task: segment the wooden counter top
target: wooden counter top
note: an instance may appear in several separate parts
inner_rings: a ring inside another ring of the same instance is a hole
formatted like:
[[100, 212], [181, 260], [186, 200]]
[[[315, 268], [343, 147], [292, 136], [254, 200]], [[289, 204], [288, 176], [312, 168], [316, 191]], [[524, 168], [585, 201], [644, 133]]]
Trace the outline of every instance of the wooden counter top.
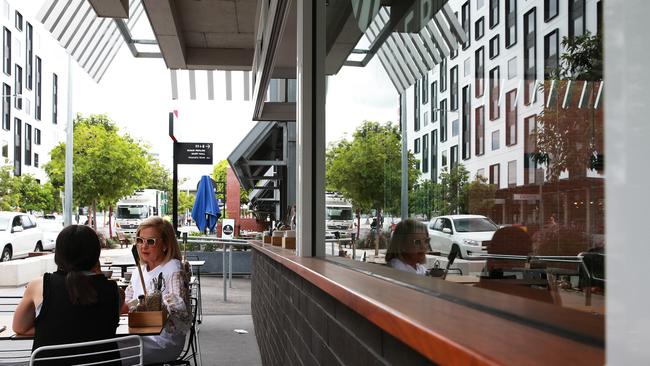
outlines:
[[[604, 317], [483, 289], [395, 271], [385, 266], [347, 260], [353, 269], [337, 263], [345, 260], [336, 258], [299, 258], [291, 251], [253, 241], [253, 249], [281, 264], [316, 286], [435, 363], [449, 365], [547, 365], [551, 364], [592, 365], [604, 364]], [[394, 281], [413, 283], [409, 288]]]

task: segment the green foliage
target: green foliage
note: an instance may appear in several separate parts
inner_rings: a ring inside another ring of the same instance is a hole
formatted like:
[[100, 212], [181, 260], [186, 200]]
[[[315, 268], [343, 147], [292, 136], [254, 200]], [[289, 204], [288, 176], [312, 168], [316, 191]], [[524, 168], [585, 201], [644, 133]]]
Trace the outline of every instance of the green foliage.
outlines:
[[[354, 133], [351, 141], [346, 139], [330, 144], [326, 153], [326, 185], [328, 190], [341, 192], [344, 196], [352, 201], [355, 207], [361, 208], [365, 213], [371, 209], [398, 214], [400, 207], [401, 173], [401, 135], [398, 125], [394, 125], [390, 122], [384, 124], [368, 121], [364, 121]], [[415, 158], [409, 153], [408, 163], [409, 189], [413, 187], [419, 173], [415, 167]]]
[[430, 180], [425, 180], [415, 184], [413, 190], [409, 192], [409, 212], [423, 216], [428, 219], [430, 219], [435, 211], [434, 202], [435, 204], [434, 198], [437, 191], [437, 185]]
[[192, 210], [194, 204], [195, 196], [192, 194], [186, 193], [188, 192], [180, 191], [179, 194], [178, 208], [179, 212], [184, 212], [187, 210]]
[[58, 193], [49, 182], [41, 185], [32, 175], [27, 174], [17, 177], [13, 176], [11, 166], [2, 166], [0, 169], [0, 210], [7, 211], [12, 211], [16, 210], [27, 211], [52, 212], [60, 208], [60, 203], [58, 199]]
[[603, 54], [602, 39], [600, 34], [592, 35], [589, 31], [582, 35], [572, 38], [564, 36], [562, 40], [562, 46], [565, 50], [560, 57], [561, 61], [561, 66], [557, 73], [558, 79], [575, 80], [581, 80], [594, 81], [603, 79]]
[[[144, 188], [146, 184], [151, 178], [150, 156], [143, 145], [132, 138], [127, 134], [123, 135], [118, 134], [118, 127], [105, 115], [92, 115], [86, 118], [78, 114], [74, 124], [74, 165], [73, 172], [74, 200], [77, 205], [84, 206], [100, 203], [106, 206], [112, 205], [121, 198], [129, 195], [139, 188]], [[65, 144], [59, 144], [51, 152], [51, 161], [44, 167], [54, 187], [61, 188], [64, 182], [65, 152]]]
[[467, 187], [467, 201], [468, 213], [475, 214], [480, 214], [485, 216], [489, 216], [491, 210], [494, 205], [494, 200], [496, 192], [496, 186], [492, 184], [487, 184], [487, 178], [481, 176], [477, 176]]
[[442, 215], [467, 213], [467, 185], [469, 178], [469, 173], [462, 164], [459, 164], [449, 171], [445, 167], [440, 174], [440, 182], [435, 193], [435, 199], [434, 206], [437, 210], [437, 214]]
[[13, 211], [19, 206], [20, 198], [17, 186], [18, 182], [12, 174], [12, 166], [7, 165], [0, 167], [0, 211]]

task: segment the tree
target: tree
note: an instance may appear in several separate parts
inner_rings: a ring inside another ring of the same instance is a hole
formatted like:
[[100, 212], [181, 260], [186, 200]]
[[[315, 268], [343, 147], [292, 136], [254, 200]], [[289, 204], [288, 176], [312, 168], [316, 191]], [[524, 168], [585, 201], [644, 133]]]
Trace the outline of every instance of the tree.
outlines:
[[431, 180], [426, 179], [426, 180], [415, 184], [413, 190], [409, 192], [409, 211], [415, 214], [424, 216], [427, 220], [431, 218], [434, 211], [434, 199], [437, 187]]
[[195, 197], [194, 195], [183, 191], [179, 191], [179, 197], [178, 206], [179, 212], [184, 212], [187, 210], [191, 211], [193, 209]]
[[489, 216], [492, 207], [493, 209], [496, 190], [496, 186], [492, 184], [487, 184], [487, 178], [477, 175], [473, 181], [467, 185], [467, 203], [468, 213]]
[[[533, 159], [538, 163], [546, 165], [546, 178], [550, 181], [557, 181], [562, 172], [568, 171], [570, 178], [585, 176], [588, 169], [595, 169], [599, 171], [603, 170], [604, 131], [602, 110], [594, 110], [594, 105], [603, 73], [603, 64], [602, 41], [600, 35], [592, 35], [588, 32], [575, 38], [563, 37], [562, 44], [565, 50], [561, 56], [560, 68], [549, 70], [552, 80], [546, 81], [542, 87], [545, 96], [550, 94], [551, 81], [555, 81], [556, 89], [555, 96], [538, 116], [536, 130], [534, 134], [536, 149], [532, 155]], [[564, 98], [569, 84], [568, 81], [588, 82], [587, 96], [588, 108], [576, 108], [579, 93], [574, 90], [571, 105], [567, 108], [563, 107]]]
[[[105, 115], [92, 115], [86, 118], [78, 114], [74, 124], [74, 165], [73, 170], [74, 200], [77, 205], [82, 206], [90, 205], [93, 209], [94, 222], [96, 226], [96, 208], [99, 202], [110, 208], [121, 198], [131, 194], [138, 188], [143, 188], [152, 171], [149, 165], [149, 155], [143, 146], [128, 135], [120, 135], [117, 126]], [[51, 161], [44, 167], [54, 187], [61, 188], [64, 182], [65, 152], [65, 144], [61, 143], [51, 151]]]
[[444, 167], [439, 177], [440, 181], [435, 192], [435, 202], [434, 206], [437, 208], [438, 214], [442, 215], [467, 213], [467, 185], [469, 178], [469, 173], [462, 164], [458, 164], [449, 171]]
[[[344, 139], [329, 145], [326, 154], [326, 185], [328, 190], [341, 192], [345, 198], [352, 200], [354, 206], [360, 208], [366, 212], [371, 209], [375, 210], [377, 217], [377, 223], [381, 222], [381, 211], [393, 212], [399, 212], [401, 183], [401, 134], [398, 126], [388, 122], [384, 124], [369, 121], [365, 121], [355, 131], [351, 140]], [[415, 167], [415, 158], [409, 152], [408, 163], [408, 188], [412, 189], [419, 173]], [[378, 241], [375, 241], [375, 253], [378, 253]]]
[[0, 168], [0, 211], [13, 211], [19, 206], [20, 198], [19, 194], [16, 180], [12, 173], [13, 166], [5, 165]]

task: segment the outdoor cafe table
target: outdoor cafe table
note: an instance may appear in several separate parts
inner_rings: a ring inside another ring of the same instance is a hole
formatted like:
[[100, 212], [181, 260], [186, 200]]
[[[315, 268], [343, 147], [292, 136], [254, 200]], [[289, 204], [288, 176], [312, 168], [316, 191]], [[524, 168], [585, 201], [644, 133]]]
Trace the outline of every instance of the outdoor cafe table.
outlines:
[[100, 264], [102, 265], [100, 266], [110, 268], [115, 267], [119, 267], [121, 270], [121, 277], [124, 278], [127, 270], [127, 268], [132, 267], [136, 267], [136, 266], [135, 262], [105, 262]]
[[[116, 336], [138, 335], [142, 336], [159, 335], [163, 328], [163, 326], [141, 327], [128, 327], [128, 316], [120, 316], [119, 324], [116, 330]], [[13, 313], [6, 313], [4, 314], [0, 314], [0, 328], [6, 325], [6, 329], [0, 332], [0, 340], [28, 340], [34, 338], [31, 336], [20, 336], [13, 332], [12, 325]]]

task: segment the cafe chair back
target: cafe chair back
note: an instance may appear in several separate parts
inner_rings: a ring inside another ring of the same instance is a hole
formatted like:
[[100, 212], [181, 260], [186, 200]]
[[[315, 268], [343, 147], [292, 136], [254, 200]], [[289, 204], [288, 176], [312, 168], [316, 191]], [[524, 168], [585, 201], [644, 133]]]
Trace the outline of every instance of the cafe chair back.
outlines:
[[197, 356], [200, 361], [200, 348], [197, 330], [197, 322], [198, 302], [197, 298], [191, 297], [192, 324], [187, 336], [185, 346], [179, 357], [175, 360], [156, 364], [148, 364], [144, 366], [160, 366], [189, 365], [200, 365], [197, 361]]
[[110, 365], [143, 365], [143, 348], [142, 339], [136, 335], [101, 340], [58, 345], [44, 346], [38, 348], [32, 354], [29, 363], [30, 366], [59, 365], [101, 365], [105, 366]]
[[8, 313], [12, 314], [14, 313], [16, 308], [22, 299], [22, 296], [0, 296], [0, 314], [4, 313]]
[[[487, 248], [488, 254], [496, 254], [524, 256], [528, 256], [533, 252], [532, 238], [522, 229], [515, 226], [507, 226], [498, 229], [494, 234], [492, 239]], [[498, 278], [503, 276], [503, 271], [512, 268], [519, 268], [524, 267], [525, 263], [524, 261], [501, 259], [488, 259], [486, 263], [486, 269], [490, 276]]]

